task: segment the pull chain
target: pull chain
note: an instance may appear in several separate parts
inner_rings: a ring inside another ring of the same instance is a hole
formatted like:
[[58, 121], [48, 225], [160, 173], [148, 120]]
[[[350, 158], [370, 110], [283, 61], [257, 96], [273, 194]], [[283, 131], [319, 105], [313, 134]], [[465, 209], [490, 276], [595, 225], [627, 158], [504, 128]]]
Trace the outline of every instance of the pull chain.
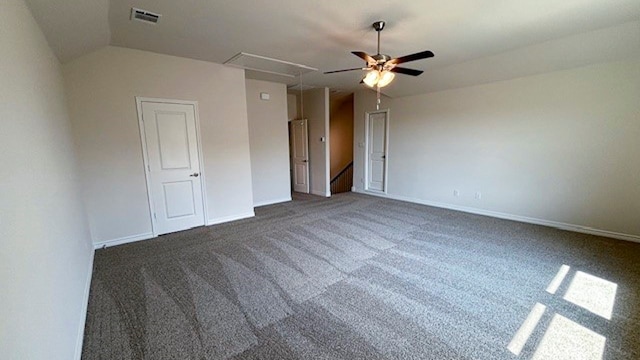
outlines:
[[377, 86], [377, 97], [376, 106], [376, 110], [380, 110], [381, 99], [380, 94], [380, 88], [381, 87]]

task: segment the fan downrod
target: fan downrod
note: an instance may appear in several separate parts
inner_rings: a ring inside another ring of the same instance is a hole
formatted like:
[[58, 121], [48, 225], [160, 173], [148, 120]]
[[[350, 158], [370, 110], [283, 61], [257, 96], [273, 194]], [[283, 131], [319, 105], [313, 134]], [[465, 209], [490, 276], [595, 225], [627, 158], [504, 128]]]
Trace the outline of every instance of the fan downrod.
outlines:
[[[373, 23], [372, 26], [375, 29], [377, 33], [377, 55], [380, 55], [380, 36], [381, 32], [384, 28], [385, 24], [385, 21], [381, 20], [380, 20]], [[380, 59], [376, 59], [379, 63], [380, 63]]]

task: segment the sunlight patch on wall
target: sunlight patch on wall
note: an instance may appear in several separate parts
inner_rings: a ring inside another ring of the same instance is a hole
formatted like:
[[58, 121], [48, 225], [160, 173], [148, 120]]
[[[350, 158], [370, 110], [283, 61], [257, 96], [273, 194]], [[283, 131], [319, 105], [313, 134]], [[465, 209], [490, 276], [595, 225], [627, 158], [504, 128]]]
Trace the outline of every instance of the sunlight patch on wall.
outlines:
[[601, 360], [603, 356], [606, 341], [605, 337], [589, 329], [558, 314], [555, 314], [531, 360], [554, 359], [562, 359]]
[[604, 318], [610, 320], [612, 315], [617, 288], [617, 284], [583, 272], [578, 271], [575, 275], [564, 297], [565, 300], [570, 302]]

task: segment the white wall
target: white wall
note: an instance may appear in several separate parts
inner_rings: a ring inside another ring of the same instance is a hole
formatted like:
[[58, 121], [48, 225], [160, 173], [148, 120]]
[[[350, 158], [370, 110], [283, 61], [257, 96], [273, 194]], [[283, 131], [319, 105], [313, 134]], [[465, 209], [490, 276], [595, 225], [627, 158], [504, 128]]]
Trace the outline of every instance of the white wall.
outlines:
[[[329, 88], [319, 88], [308, 90], [303, 92], [303, 102], [304, 115], [299, 115], [308, 120], [309, 146], [310, 186], [310, 193], [321, 196], [330, 196], [330, 189], [329, 166], [330, 158], [329, 117], [330, 113], [329, 104]], [[326, 141], [322, 142], [320, 137], [325, 137]]]
[[217, 64], [116, 47], [107, 47], [64, 65], [64, 75], [75, 139], [78, 145], [84, 193], [92, 236], [95, 243], [121, 239], [149, 238], [152, 230], [148, 205], [140, 137], [135, 100], [136, 96], [198, 101], [208, 208], [208, 223], [214, 223], [253, 215], [252, 187], [244, 71]]
[[[548, 221], [570, 224], [612, 232], [614, 236], [634, 235], [640, 241], [640, 188], [638, 184], [640, 167], [640, 61], [630, 61], [606, 63], [484, 85], [393, 99], [384, 99], [381, 108], [390, 107], [389, 170], [388, 191], [391, 196], [452, 207], [459, 207]], [[375, 96], [369, 92], [356, 93], [356, 134], [355, 138], [356, 162], [355, 186], [362, 192], [364, 150], [357, 144], [364, 141], [364, 111], [375, 109]], [[462, 192], [460, 197], [453, 197], [454, 188]], [[475, 192], [481, 192], [481, 200], [475, 199]]]
[[[289, 147], [287, 109], [287, 100], [286, 85], [277, 83], [246, 79], [247, 106], [251, 159], [251, 164], [253, 187], [253, 206], [258, 206], [291, 200], [291, 193], [289, 161]], [[260, 100], [261, 93], [269, 93], [270, 100]]]
[[93, 252], [80, 195], [75, 156], [64, 92], [62, 75], [59, 63], [48, 46], [42, 33], [22, 0], [3, 0], [0, 4], [0, 117], [0, 228], [0, 356], [4, 359], [68, 359], [79, 358], [79, 345], [82, 339]]

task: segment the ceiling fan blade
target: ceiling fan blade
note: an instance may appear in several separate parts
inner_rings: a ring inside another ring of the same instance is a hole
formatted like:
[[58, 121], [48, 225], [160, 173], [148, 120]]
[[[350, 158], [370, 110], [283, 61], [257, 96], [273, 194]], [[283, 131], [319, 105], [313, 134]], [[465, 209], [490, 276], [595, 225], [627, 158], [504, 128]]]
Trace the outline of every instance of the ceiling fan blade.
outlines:
[[404, 56], [397, 58], [389, 60], [387, 63], [392, 64], [399, 64], [418, 60], [423, 59], [429, 58], [434, 56], [433, 52], [426, 50], [428, 51], [425, 51], [409, 55]]
[[360, 68], [355, 68], [339, 70], [331, 71], [324, 72], [324, 74], [328, 74], [335, 73], [351, 71], [360, 70], [366, 70], [366, 68], [364, 68], [358, 67]]
[[414, 76], [417, 76], [423, 73], [425, 71], [412, 69], [399, 67], [395, 67], [389, 70], [390, 71], [396, 73]]
[[368, 63], [376, 63], [376, 60], [374, 59], [369, 55], [364, 52], [358, 51], [352, 51], [352, 55], [353, 54], [359, 57], [364, 60]]

